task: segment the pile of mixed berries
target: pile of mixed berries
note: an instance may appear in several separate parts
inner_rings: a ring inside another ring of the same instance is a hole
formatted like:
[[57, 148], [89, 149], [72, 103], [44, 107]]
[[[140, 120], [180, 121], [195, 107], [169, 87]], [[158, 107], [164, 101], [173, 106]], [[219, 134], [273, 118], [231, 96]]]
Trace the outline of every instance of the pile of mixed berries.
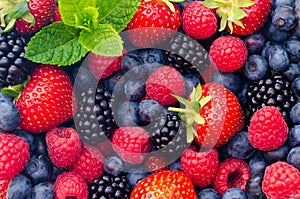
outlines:
[[[57, 0], [1, 0], [0, 7], [0, 199], [230, 199], [300, 199], [300, 86], [300, 0], [207, 0], [203, 1], [183, 0], [133, 0], [111, 1], [110, 5], [105, 1]], [[70, 47], [59, 49], [57, 42], [47, 43], [48, 36], [41, 40], [41, 36], [53, 27], [58, 29], [52, 34], [69, 33], [69, 37], [57, 37], [58, 43], [64, 38]], [[109, 55], [110, 50], [117, 46], [114, 33], [119, 31], [122, 35], [123, 47], [119, 56]], [[109, 43], [98, 40], [86, 43], [81, 38], [84, 34], [93, 36], [104, 35]], [[39, 40], [48, 46], [45, 53], [32, 47]], [[78, 9], [73, 16], [65, 5], [69, 2]], [[120, 17], [126, 21], [124, 28], [121, 22], [112, 20]], [[109, 6], [116, 8], [110, 16]], [[79, 37], [77, 44], [70, 35]], [[97, 29], [97, 21], [103, 29]]]

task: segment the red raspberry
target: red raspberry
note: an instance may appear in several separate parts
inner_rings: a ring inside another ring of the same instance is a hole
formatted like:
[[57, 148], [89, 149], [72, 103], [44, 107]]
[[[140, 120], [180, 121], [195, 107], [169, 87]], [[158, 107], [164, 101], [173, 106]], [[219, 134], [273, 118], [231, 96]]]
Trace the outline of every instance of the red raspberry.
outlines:
[[10, 182], [10, 180], [0, 180], [0, 199], [7, 199], [6, 194], [7, 194], [7, 190]]
[[82, 146], [80, 138], [77, 132], [73, 128], [69, 128], [57, 127], [48, 131], [46, 135], [46, 142], [49, 156], [54, 165], [55, 165], [60, 168], [71, 166], [72, 163], [76, 160], [82, 149]]
[[241, 68], [247, 60], [248, 52], [247, 48], [244, 43], [240, 38], [233, 36], [222, 36], [218, 38], [212, 43], [212, 44], [209, 51], [209, 55], [212, 63], [214, 64], [217, 69], [223, 72], [232, 72], [237, 70]]
[[0, 133], [0, 180], [9, 180], [11, 179], [18, 174], [23, 170], [28, 161], [30, 156], [29, 147], [28, 143], [23, 139], [22, 138], [15, 135], [4, 133]]
[[276, 149], [283, 145], [286, 140], [288, 136], [288, 128], [286, 123], [282, 115], [279, 110], [275, 107], [271, 106], [267, 106], [260, 109], [254, 113], [250, 121], [250, 124], [248, 130], [248, 135], [249, 141], [253, 147], [266, 151]]
[[75, 162], [73, 164], [70, 169], [70, 170], [79, 174], [89, 183], [93, 181], [94, 179], [99, 177], [103, 175], [104, 170], [103, 161], [104, 163], [104, 158], [98, 149], [99, 148], [89, 145], [85, 144], [79, 156]]
[[173, 94], [177, 96], [181, 96], [185, 94], [185, 83], [183, 78], [179, 72], [174, 68], [169, 66], [162, 66], [154, 71], [148, 78], [147, 82], [146, 83], [146, 89], [147, 93], [150, 97], [151, 98], [157, 101], [163, 106], [174, 104], [177, 102], [177, 99], [172, 96], [171, 94]]
[[151, 155], [147, 156], [143, 163], [143, 164], [149, 171], [158, 173], [156, 172], [164, 171], [169, 169], [167, 162], [163, 157], [155, 155]]
[[213, 149], [209, 151], [205, 152], [197, 152], [190, 149], [186, 149], [183, 153], [180, 160], [181, 161], [181, 165], [183, 172], [184, 172], [190, 177], [194, 184], [200, 187], [205, 187], [211, 184], [216, 174], [218, 167], [219, 162], [218, 159], [218, 153], [216, 149]]
[[114, 151], [112, 147], [112, 144], [110, 140], [105, 140], [105, 141], [98, 143], [97, 146], [101, 154], [105, 157], [112, 156], [114, 155]]
[[237, 159], [229, 158], [224, 161], [224, 162], [220, 163], [217, 173], [214, 180], [213, 181], [213, 186], [221, 195], [227, 190], [230, 188], [239, 188], [245, 191], [246, 187], [246, 184], [251, 175], [248, 165], [245, 161]]
[[270, 165], [266, 168], [264, 178], [262, 184], [262, 189], [268, 198], [273, 199], [299, 199], [300, 197], [300, 172], [293, 166], [285, 162], [280, 161]]
[[64, 172], [58, 176], [54, 184], [54, 188], [56, 195], [56, 199], [76, 198], [77, 199], [87, 199], [88, 197], [88, 187], [85, 181], [79, 174], [72, 172]]
[[201, 1], [195, 1], [193, 2], [188, 4], [183, 11], [182, 16], [182, 23], [184, 32], [189, 36], [195, 39], [205, 39], [211, 36], [216, 32], [217, 28], [217, 19], [215, 14], [207, 7], [203, 5]]
[[133, 164], [138, 164], [142, 162], [144, 160], [145, 156], [146, 155], [142, 153], [148, 153], [151, 148], [151, 143], [150, 138], [147, 131], [146, 132], [143, 128], [137, 127], [120, 127], [114, 133], [112, 138], [113, 148], [116, 152], [123, 160]]

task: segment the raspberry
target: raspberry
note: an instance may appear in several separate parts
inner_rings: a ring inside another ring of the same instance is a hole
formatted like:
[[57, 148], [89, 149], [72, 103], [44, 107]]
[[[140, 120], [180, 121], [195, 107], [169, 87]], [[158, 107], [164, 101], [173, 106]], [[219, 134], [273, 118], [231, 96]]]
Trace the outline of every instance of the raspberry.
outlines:
[[131, 127], [127, 126], [129, 127], [121, 127], [116, 130], [112, 138], [113, 148], [116, 152], [123, 160], [133, 164], [137, 164], [142, 162], [144, 160], [145, 156], [146, 155], [142, 153], [148, 153], [151, 148], [151, 143], [150, 138], [147, 131], [146, 132], [143, 128], [137, 127]]
[[89, 183], [93, 181], [94, 179], [99, 177], [103, 175], [104, 170], [103, 161], [104, 163], [104, 158], [98, 149], [99, 148], [89, 145], [85, 144], [79, 156], [75, 162], [73, 164], [70, 169], [70, 170], [79, 174]]
[[162, 171], [168, 170], [169, 168], [168, 163], [165, 159], [164, 157], [155, 155], [150, 155], [148, 156], [147, 156], [143, 163], [144, 166], [150, 171], [156, 173]]
[[237, 70], [241, 68], [247, 60], [248, 52], [247, 48], [244, 43], [240, 38], [233, 36], [221, 36], [214, 41], [211, 46], [209, 52], [210, 59], [217, 69], [223, 72], [232, 72]]
[[248, 135], [249, 141], [253, 147], [266, 151], [276, 149], [283, 145], [287, 139], [288, 135], [288, 128], [286, 123], [282, 115], [279, 110], [275, 107], [271, 106], [267, 106], [260, 109], [254, 113], [250, 121], [250, 124], [248, 130]]
[[27, 163], [30, 157], [29, 146], [25, 140], [15, 135], [4, 133], [0, 133], [0, 180], [9, 180], [11, 179], [22, 171]]
[[289, 164], [288, 163], [279, 161], [270, 165], [266, 168], [264, 178], [262, 184], [262, 189], [268, 198], [273, 199], [295, 199], [300, 198], [300, 173], [296, 168]]
[[0, 180], [0, 199], [4, 199], [8, 198], [6, 197], [7, 191], [10, 181], [11, 180]]
[[76, 159], [80, 153], [82, 149], [82, 145], [78, 134], [73, 128], [69, 128], [57, 127], [47, 132], [46, 137], [46, 142], [49, 156], [54, 165], [60, 168], [71, 166], [71, 165]]
[[181, 165], [183, 172], [184, 172], [190, 177], [194, 184], [200, 187], [205, 187], [211, 184], [216, 174], [218, 167], [219, 162], [218, 159], [218, 153], [216, 149], [213, 149], [209, 151], [205, 152], [197, 152], [190, 149], [186, 149], [183, 153], [180, 160], [181, 161]]
[[56, 195], [56, 199], [76, 198], [77, 199], [87, 199], [88, 197], [88, 187], [85, 181], [79, 174], [72, 172], [65, 172], [58, 176], [54, 184], [54, 188]]
[[147, 82], [146, 83], [146, 89], [147, 93], [151, 99], [153, 99], [157, 101], [163, 106], [174, 104], [178, 101], [178, 100], [171, 95], [173, 94], [177, 96], [181, 96], [185, 94], [185, 83], [183, 78], [179, 72], [174, 68], [169, 66], [162, 66], [154, 71], [148, 78]]
[[227, 190], [230, 188], [239, 188], [245, 191], [246, 187], [246, 184], [248, 180], [251, 176], [250, 171], [248, 165], [245, 161], [237, 159], [229, 158], [224, 161], [224, 162], [220, 163], [217, 173], [213, 182], [213, 187], [221, 194], [222, 194]]

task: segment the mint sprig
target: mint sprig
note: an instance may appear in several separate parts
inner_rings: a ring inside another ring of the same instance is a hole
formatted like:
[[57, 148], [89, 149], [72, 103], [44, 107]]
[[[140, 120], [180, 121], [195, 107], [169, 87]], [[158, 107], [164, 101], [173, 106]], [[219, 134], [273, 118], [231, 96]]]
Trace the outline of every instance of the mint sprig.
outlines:
[[122, 55], [123, 46], [123, 42], [119, 34], [123, 30], [124, 30], [136, 12], [141, 0], [90, 0], [86, 1], [80, 0], [58, 0], [58, 4], [60, 11], [62, 22], [58, 22], [48, 25], [38, 32], [35, 36], [31, 38], [25, 53], [26, 58], [34, 62], [46, 64], [51, 64], [61, 66], [66, 66], [74, 63], [78, 61], [90, 51], [96, 54], [107, 56], [118, 56]]

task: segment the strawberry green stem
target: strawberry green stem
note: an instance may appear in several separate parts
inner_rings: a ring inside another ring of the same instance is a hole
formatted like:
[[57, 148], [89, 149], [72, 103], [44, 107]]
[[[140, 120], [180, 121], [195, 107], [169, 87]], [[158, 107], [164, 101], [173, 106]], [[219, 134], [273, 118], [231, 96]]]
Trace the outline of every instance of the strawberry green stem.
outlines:
[[216, 3], [226, 6], [232, 6], [232, 1], [231, 0], [227, 1], [221, 0], [215, 0], [215, 4]]

